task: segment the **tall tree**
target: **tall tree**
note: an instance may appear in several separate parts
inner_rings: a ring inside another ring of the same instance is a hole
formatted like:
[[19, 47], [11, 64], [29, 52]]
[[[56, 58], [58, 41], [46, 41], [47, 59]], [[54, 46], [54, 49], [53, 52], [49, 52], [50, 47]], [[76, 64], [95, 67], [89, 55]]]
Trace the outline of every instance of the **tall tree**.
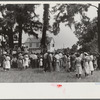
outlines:
[[43, 49], [43, 52], [45, 52], [46, 48], [46, 33], [48, 28], [49, 22], [49, 4], [44, 4], [43, 6], [44, 10], [43, 17], [43, 30], [42, 34], [41, 45]]
[[90, 52], [96, 54], [98, 54], [98, 49], [97, 36], [98, 38], [97, 31], [97, 18], [94, 18], [92, 21], [84, 19], [82, 19], [82, 21], [75, 24], [75, 32], [74, 32], [78, 39], [78, 43], [81, 47], [80, 51], [81, 50], [82, 50], [86, 52]]
[[100, 52], [100, 4], [98, 4], [98, 19], [97, 17], [98, 21], [98, 42], [99, 54]]
[[[1, 15], [2, 17], [1, 16], [0, 27], [3, 30], [1, 32], [3, 36], [6, 37], [5, 39], [7, 39], [7, 44], [9, 44], [9, 47], [12, 49], [14, 45], [13, 43], [13, 35], [14, 35], [13, 27], [14, 28], [14, 23], [16, 22], [14, 21], [14, 17], [12, 16], [12, 13], [8, 11], [5, 9], [5, 5], [0, 5], [0, 12], [1, 12]], [[5, 10], [7, 11], [5, 12]], [[7, 37], [9, 37], [7, 38]]]
[[[3, 16], [4, 20], [7, 19], [9, 20], [5, 21], [7, 23], [6, 25], [12, 26], [12, 30], [14, 30], [14, 32], [12, 32], [8, 32], [10, 33], [9, 36], [9, 40], [12, 40], [10, 39], [11, 35], [13, 38], [13, 33], [16, 32], [14, 33], [18, 33], [19, 35], [18, 42], [19, 40], [18, 46], [21, 47], [22, 43], [22, 34], [23, 30], [24, 32], [35, 36], [38, 37], [38, 34], [36, 34], [36, 31], [40, 29], [41, 27], [42, 29], [42, 23], [37, 20], [34, 19], [37, 17], [38, 17], [35, 12], [35, 6], [38, 4], [31, 4], [33, 5], [29, 4], [8, 4], [4, 5], [1, 5], [1, 9], [0, 9]], [[7, 18], [4, 17], [5, 15], [6, 12]], [[13, 20], [13, 24], [9, 24], [12, 23]], [[9, 30], [11, 31], [11, 29]]]
[[[74, 14], [80, 13], [80, 16], [81, 14], [83, 19], [84, 17], [84, 13], [82, 12], [87, 11], [87, 8], [91, 6], [95, 7], [96, 8], [97, 8], [98, 14], [98, 19], [97, 17], [98, 20], [97, 25], [98, 29], [97, 34], [98, 32], [98, 50], [100, 54], [100, 27], [99, 29], [100, 23], [100, 4], [98, 4], [98, 7], [94, 6], [96, 5], [89, 4], [85, 4], [87, 5], [81, 4], [82, 5], [78, 4], [65, 4], [67, 5], [63, 4], [62, 5], [58, 4], [60, 5], [55, 6], [53, 9], [54, 9], [54, 12], [58, 12], [56, 11], [59, 10], [59, 11], [56, 17], [55, 18], [55, 22], [53, 26], [53, 31], [56, 35], [59, 31], [60, 29], [59, 25], [60, 26], [59, 24], [62, 22], [63, 24], [63, 22], [67, 22], [66, 26], [67, 24], [70, 28], [71, 26], [72, 25], [70, 24], [75, 23], [74, 20], [74, 18], [72, 18], [76, 15]], [[100, 60], [99, 58], [99, 62], [98, 65], [100, 69]], [[63, 11], [66, 11], [67, 10], [67, 14]], [[56, 7], [58, 6], [58, 8]], [[61, 14], [62, 12], [62, 16]]]

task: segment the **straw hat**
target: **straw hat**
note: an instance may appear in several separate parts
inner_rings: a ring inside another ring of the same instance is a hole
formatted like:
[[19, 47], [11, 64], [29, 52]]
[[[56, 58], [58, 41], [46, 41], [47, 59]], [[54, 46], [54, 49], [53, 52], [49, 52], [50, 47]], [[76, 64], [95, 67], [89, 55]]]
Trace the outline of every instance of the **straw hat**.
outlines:
[[85, 55], [90, 55], [86, 52], [84, 52]]
[[3, 54], [4, 55], [6, 55], [8, 53], [4, 51]]

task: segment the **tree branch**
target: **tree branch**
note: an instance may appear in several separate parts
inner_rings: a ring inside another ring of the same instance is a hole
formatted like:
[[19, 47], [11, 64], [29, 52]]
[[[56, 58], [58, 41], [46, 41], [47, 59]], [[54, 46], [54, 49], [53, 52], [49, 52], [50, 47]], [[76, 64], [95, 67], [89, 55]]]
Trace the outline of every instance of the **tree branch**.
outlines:
[[90, 4], [88, 5], [95, 7], [98, 11], [98, 7], [94, 5]]

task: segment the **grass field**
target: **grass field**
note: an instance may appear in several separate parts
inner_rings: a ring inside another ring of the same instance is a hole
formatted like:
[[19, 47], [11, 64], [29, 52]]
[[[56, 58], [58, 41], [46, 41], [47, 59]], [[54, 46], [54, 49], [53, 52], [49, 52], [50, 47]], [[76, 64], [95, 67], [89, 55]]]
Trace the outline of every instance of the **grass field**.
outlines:
[[6, 71], [6, 72], [1, 69], [0, 70], [0, 83], [5, 83], [3, 82], [7, 83], [6, 82], [10, 83], [13, 82], [15, 83], [18, 82], [16, 83], [20, 82], [18, 83], [23, 82], [66, 82], [64, 83], [69, 82], [100, 82], [100, 71], [96, 71], [95, 70], [94, 75], [91, 75], [87, 77], [85, 77], [83, 73], [82, 78], [83, 79], [77, 79], [75, 76], [75, 72], [69, 72], [71, 73], [65, 72], [44, 72], [43, 69], [34, 69], [28, 68], [30, 69], [23, 70], [21, 71], [17, 69], [12, 69], [8, 71]]

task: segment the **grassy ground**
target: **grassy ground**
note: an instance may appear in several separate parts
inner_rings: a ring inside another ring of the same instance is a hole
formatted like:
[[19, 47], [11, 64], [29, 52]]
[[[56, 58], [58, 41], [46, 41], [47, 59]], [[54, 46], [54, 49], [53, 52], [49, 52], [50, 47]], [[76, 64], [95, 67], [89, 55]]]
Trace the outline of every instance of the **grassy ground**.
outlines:
[[91, 76], [91, 75], [87, 77], [85, 77], [83, 73], [82, 78], [83, 79], [77, 79], [75, 76], [75, 72], [69, 72], [71, 73], [65, 72], [43, 72], [43, 69], [32, 69], [31, 68], [24, 70], [20, 71], [17, 69], [11, 69], [10, 71], [6, 71], [6, 72], [1, 69], [0, 70], [0, 82], [16, 82], [14, 83], [19, 82], [100, 82], [100, 71], [96, 71], [95, 70], [94, 75]]

